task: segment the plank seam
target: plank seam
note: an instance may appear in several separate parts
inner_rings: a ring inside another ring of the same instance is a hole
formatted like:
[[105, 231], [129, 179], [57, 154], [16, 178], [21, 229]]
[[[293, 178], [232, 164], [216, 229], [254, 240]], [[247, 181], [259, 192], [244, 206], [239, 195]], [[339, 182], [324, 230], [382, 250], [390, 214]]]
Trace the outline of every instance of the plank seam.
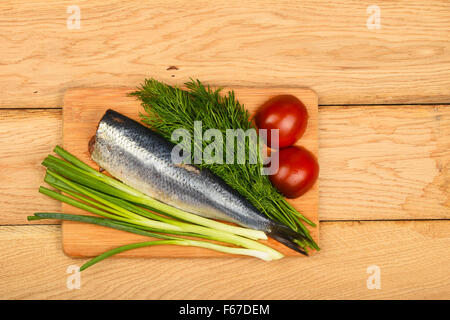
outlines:
[[[413, 222], [418, 221], [416, 222], [445, 221], [450, 221], [450, 218], [438, 218], [434, 219], [364, 219], [352, 220], [348, 219], [340, 220], [319, 220], [320, 223], [353, 222]], [[48, 224], [30, 224], [32, 223], [27, 224], [23, 223], [25, 224], [0, 224], [0, 227], [9, 226], [56, 226], [61, 225], [60, 223]]]
[[[370, 103], [364, 104], [319, 104], [318, 107], [365, 107], [363, 106], [372, 107], [376, 107], [399, 106], [450, 106], [450, 102], [441, 102], [439, 103], [402, 103], [394, 104], [396, 103], [386, 104], [368, 104]], [[19, 107], [1, 107], [0, 105], [0, 110], [25, 110], [23, 111], [30, 110], [62, 110], [64, 107], [27, 107], [23, 108]]]
[[347, 106], [352, 107], [356, 107], [367, 106], [371, 107], [376, 106], [438, 106], [442, 105], [445, 106], [450, 105], [450, 102], [444, 102], [440, 103], [401, 103], [395, 104], [397, 103], [385, 104], [320, 104], [317, 106], [322, 107], [334, 107], [338, 106], [347, 107]]

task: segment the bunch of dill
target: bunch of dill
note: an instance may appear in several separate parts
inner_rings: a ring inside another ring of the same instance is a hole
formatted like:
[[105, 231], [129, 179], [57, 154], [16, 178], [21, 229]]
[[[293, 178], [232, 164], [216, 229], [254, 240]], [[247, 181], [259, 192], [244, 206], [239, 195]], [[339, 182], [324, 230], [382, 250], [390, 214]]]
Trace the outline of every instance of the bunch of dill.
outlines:
[[[172, 132], [177, 129], [182, 128], [188, 131], [193, 138], [194, 134], [194, 121], [202, 121], [202, 131], [204, 132], [209, 129], [218, 129], [225, 137], [227, 129], [241, 129], [245, 131], [252, 128], [256, 129], [250, 119], [250, 115], [244, 107], [236, 98], [234, 92], [230, 91], [226, 94], [222, 94], [220, 89], [213, 89], [208, 86], [206, 87], [198, 80], [192, 80], [185, 83], [186, 89], [170, 86], [154, 79], [147, 79], [132, 95], [140, 99], [145, 112], [140, 114], [141, 120], [165, 138], [171, 141]], [[314, 226], [314, 224], [293, 208], [273, 186], [267, 176], [262, 174], [261, 169], [263, 165], [260, 158], [255, 165], [246, 159], [244, 164], [232, 163], [206, 163], [196, 164], [201, 168], [207, 168], [221, 178], [230, 186], [251, 202], [258, 210], [270, 218], [287, 226], [303, 235], [305, 240], [299, 244], [305, 249], [309, 247], [318, 249], [317, 245], [311, 237], [307, 228], [303, 225], [302, 221]], [[246, 154], [259, 154], [257, 150], [248, 150], [257, 147], [245, 141]], [[192, 149], [198, 148], [202, 151], [208, 143], [202, 140], [202, 145], [196, 145], [192, 138]], [[196, 152], [191, 152], [192, 158]]]

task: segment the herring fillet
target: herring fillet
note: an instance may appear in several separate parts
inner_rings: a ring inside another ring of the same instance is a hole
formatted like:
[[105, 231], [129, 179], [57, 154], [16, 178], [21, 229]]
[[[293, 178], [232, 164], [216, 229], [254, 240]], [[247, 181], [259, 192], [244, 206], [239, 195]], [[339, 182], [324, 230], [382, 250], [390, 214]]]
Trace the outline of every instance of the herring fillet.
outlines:
[[262, 231], [283, 244], [301, 253], [306, 254], [304, 250], [292, 240], [303, 239], [302, 235], [293, 231], [287, 227], [266, 217], [261, 213], [246, 199], [229, 186], [220, 178], [206, 169], [200, 169], [191, 165], [172, 163], [171, 154], [174, 144], [159, 135], [143, 125], [109, 108], [100, 121], [96, 134], [90, 142], [89, 149], [92, 158], [99, 166], [124, 183], [155, 199], [183, 210], [209, 218], [217, 219], [235, 223], [242, 226]]

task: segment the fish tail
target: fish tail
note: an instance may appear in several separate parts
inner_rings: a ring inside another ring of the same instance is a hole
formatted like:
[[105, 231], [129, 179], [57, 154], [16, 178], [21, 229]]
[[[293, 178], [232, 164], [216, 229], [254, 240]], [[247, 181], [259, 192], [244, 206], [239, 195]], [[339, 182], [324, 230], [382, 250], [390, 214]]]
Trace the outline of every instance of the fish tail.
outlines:
[[308, 256], [308, 253], [297, 243], [293, 240], [304, 240], [305, 238], [301, 234], [296, 232], [285, 226], [277, 223], [273, 223], [270, 229], [272, 229], [268, 233], [269, 236], [274, 239], [288, 247], [304, 255]]

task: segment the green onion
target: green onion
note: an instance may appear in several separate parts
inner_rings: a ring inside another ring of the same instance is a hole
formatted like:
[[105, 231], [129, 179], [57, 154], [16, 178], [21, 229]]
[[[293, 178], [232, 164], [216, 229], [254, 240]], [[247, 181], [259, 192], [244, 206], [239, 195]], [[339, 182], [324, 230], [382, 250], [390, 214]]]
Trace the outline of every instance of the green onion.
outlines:
[[[48, 219], [55, 219], [81, 222], [99, 225], [140, 235], [158, 238], [167, 239], [173, 239], [173, 236], [169, 236], [165, 234], [155, 232], [162, 232], [165, 230], [161, 230], [149, 228], [146, 227], [146, 230], [141, 230], [139, 226], [134, 225], [130, 223], [92, 216], [82, 215], [67, 214], [61, 213], [35, 213], [34, 216], [29, 216], [27, 217], [29, 221], [33, 220]], [[215, 240], [207, 236], [198, 235], [182, 232], [172, 232], [171, 230], [171, 234], [193, 237], [193, 236], [201, 238], [211, 240]]]
[[[173, 220], [171, 224], [144, 218], [131, 212], [128, 212], [122, 208], [121, 212], [117, 215], [112, 214], [95, 208], [75, 199], [61, 194], [41, 186], [39, 190], [40, 192], [60, 201], [67, 203], [71, 205], [102, 216], [126, 222], [130, 222], [134, 224], [155, 229], [170, 231], [185, 232], [204, 235], [212, 237], [216, 240], [225, 242], [246, 247], [247, 248], [266, 252], [270, 254], [275, 258], [281, 258], [280, 253], [271, 248], [260, 243], [234, 234], [201, 226], [180, 222]], [[52, 176], [62, 179], [62, 181], [71, 186], [76, 190], [84, 190], [80, 186], [51, 172], [47, 172]], [[107, 201], [99, 197], [95, 196], [96, 200], [107, 203]]]
[[199, 216], [168, 205], [150, 197], [104, 174], [97, 172], [92, 168], [88, 171], [80, 168], [87, 166], [80, 160], [63, 149], [58, 146], [54, 149], [68, 161], [73, 161], [69, 163], [50, 155], [44, 160], [43, 165], [55, 172], [67, 178], [101, 192], [132, 202], [150, 207], [151, 209], [182, 220], [219, 230], [236, 234], [252, 239], [267, 239], [265, 233], [261, 231], [234, 226], [223, 223]]
[[122, 225], [108, 219], [87, 216], [56, 213], [35, 213], [35, 215], [28, 217], [28, 220], [47, 219], [57, 219], [84, 222], [100, 225], [137, 234], [158, 238], [165, 239], [167, 240], [154, 241], [150, 241], [122, 246], [106, 252], [85, 263], [79, 270], [82, 271], [100, 261], [115, 254], [125, 251], [141, 247], [156, 245], [176, 245], [200, 247], [226, 253], [252, 256], [267, 261], [272, 260], [272, 257], [267, 253], [255, 250], [231, 247], [216, 244], [208, 242], [193, 240], [170, 236], [144, 231], [131, 227]]
[[222, 246], [207, 242], [203, 242], [192, 240], [161, 240], [157, 241], [151, 241], [132, 244], [126, 245], [113, 249], [102, 254], [92, 259], [83, 265], [79, 270], [82, 271], [96, 263], [104, 259], [116, 254], [129, 250], [148, 246], [159, 245], [171, 245], [190, 246], [201, 247], [218, 251], [232, 254], [253, 256], [259, 258], [263, 260], [268, 261], [272, 260], [268, 254], [259, 251], [239, 248], [234, 248]]
[[[67, 185], [77, 191], [101, 203], [103, 203], [111, 207], [112, 213], [117, 215], [116, 219], [127, 222], [131, 221], [135, 224], [158, 229], [174, 231], [181, 231], [202, 234], [214, 237], [221, 241], [227, 242], [238, 245], [244, 246], [248, 248], [270, 252], [274, 254], [274, 250], [255, 241], [230, 233], [205, 227], [172, 220], [168, 223], [147, 219], [123, 208], [99, 196], [95, 195], [76, 183], [70, 181], [55, 173], [48, 171], [49, 175], [60, 180]], [[111, 214], [97, 209], [87, 208], [88, 205], [69, 197], [57, 193], [42, 186], [39, 191], [56, 199], [100, 215], [111, 218], [115, 218]], [[81, 200], [87, 200], [81, 196]], [[74, 192], [72, 195], [77, 196]]]

